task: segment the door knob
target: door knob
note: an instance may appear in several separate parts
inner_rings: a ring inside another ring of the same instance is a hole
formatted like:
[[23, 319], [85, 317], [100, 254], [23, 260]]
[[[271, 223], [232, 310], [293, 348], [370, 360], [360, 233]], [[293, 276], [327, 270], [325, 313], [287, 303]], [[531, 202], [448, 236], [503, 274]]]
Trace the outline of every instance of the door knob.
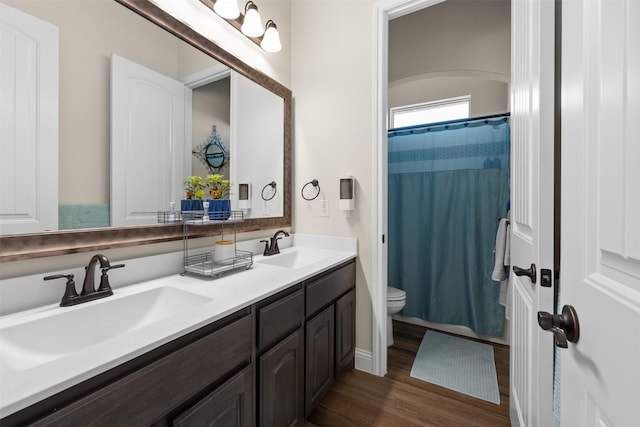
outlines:
[[531, 280], [532, 284], [535, 284], [536, 282], [537, 275], [536, 268], [535, 264], [531, 264], [530, 268], [528, 269], [524, 269], [517, 266], [513, 266], [513, 270], [516, 276], [528, 276]]
[[547, 312], [538, 312], [537, 316], [539, 326], [544, 330], [550, 330], [554, 335], [555, 341], [555, 345], [561, 348], [568, 348], [568, 342], [576, 343], [579, 338], [579, 324], [576, 311], [572, 305], [564, 305], [561, 314], [554, 315]]

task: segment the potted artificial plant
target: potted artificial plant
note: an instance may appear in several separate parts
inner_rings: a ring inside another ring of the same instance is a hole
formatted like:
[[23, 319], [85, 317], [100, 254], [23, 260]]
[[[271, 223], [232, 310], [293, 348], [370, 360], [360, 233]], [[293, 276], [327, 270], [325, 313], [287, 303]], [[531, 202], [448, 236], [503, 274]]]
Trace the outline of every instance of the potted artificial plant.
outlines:
[[221, 174], [210, 174], [205, 177], [206, 186], [212, 198], [209, 208], [210, 212], [210, 218], [215, 219], [229, 219], [231, 212], [230, 201], [228, 198], [230, 187], [230, 182], [228, 179], [224, 179]]
[[184, 188], [186, 192], [186, 198], [189, 200], [194, 197], [199, 200], [203, 198], [205, 185], [202, 177], [198, 176], [190, 176], [185, 179]]
[[184, 188], [186, 192], [186, 200], [181, 200], [181, 211], [200, 211], [203, 209], [202, 200], [204, 193], [203, 189], [205, 188], [204, 180], [199, 176], [188, 176], [184, 182]]
[[230, 181], [226, 179], [225, 180], [221, 174], [211, 174], [206, 176], [205, 181], [210, 194], [212, 199], [224, 199], [228, 197], [230, 186]]

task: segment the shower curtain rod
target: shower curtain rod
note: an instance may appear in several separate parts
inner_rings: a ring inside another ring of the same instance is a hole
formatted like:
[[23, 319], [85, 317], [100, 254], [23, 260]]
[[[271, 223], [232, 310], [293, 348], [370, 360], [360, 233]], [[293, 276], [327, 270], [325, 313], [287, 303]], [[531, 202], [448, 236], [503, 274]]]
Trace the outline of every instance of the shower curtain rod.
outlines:
[[417, 125], [410, 126], [391, 129], [387, 132], [389, 136], [395, 136], [401, 134], [407, 134], [424, 132], [430, 130], [428, 128], [445, 126], [445, 128], [449, 125], [455, 124], [476, 122], [479, 121], [487, 121], [494, 119], [504, 118], [505, 121], [510, 116], [510, 112], [505, 113], [472, 118], [460, 119]]

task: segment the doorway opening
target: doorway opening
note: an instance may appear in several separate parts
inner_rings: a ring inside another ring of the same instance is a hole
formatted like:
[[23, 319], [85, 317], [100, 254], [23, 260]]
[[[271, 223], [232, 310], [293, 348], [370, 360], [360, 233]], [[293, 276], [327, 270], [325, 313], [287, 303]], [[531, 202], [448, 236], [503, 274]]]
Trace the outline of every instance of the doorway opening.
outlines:
[[[408, 65], [408, 74], [396, 75], [394, 70], [390, 70], [390, 63], [397, 63], [396, 51], [415, 52], [415, 47], [411, 45], [411, 40], [406, 41], [401, 49], [394, 49], [389, 39], [394, 24], [399, 21], [414, 20], [421, 15], [432, 12], [448, 3], [458, 6], [465, 7], [467, 2], [447, 2], [428, 0], [411, 1], [378, 8], [378, 50], [376, 79], [379, 93], [376, 113], [377, 145], [374, 168], [377, 179], [377, 194], [375, 219], [376, 235], [381, 237], [374, 244], [374, 259], [378, 259], [377, 270], [376, 290], [373, 295], [373, 338], [372, 371], [382, 376], [386, 371], [386, 323], [379, 320], [386, 318], [387, 261], [388, 213], [386, 193], [388, 189], [388, 160], [386, 132], [388, 128], [389, 108], [402, 104], [396, 100], [408, 92], [419, 93], [415, 89], [430, 82], [432, 89], [447, 79], [452, 80], [465, 81], [466, 87], [481, 79], [491, 81], [495, 87], [501, 86], [499, 98], [502, 105], [491, 110], [484, 109], [479, 111], [472, 106], [470, 116], [508, 112], [508, 104], [510, 60], [509, 55], [503, 61], [503, 72], [493, 69], [481, 71], [476, 67], [461, 67], [451, 76], [440, 70], [429, 69], [417, 72], [415, 63]], [[510, 47], [509, 1], [505, 0], [507, 19], [505, 31], [506, 37], [504, 42], [508, 54]], [[435, 97], [427, 101], [465, 95], [461, 93], [450, 96], [433, 91]], [[404, 104], [415, 104], [425, 101], [425, 99], [413, 99]], [[406, 27], [405, 32], [412, 32]], [[486, 94], [492, 89], [485, 89]]]

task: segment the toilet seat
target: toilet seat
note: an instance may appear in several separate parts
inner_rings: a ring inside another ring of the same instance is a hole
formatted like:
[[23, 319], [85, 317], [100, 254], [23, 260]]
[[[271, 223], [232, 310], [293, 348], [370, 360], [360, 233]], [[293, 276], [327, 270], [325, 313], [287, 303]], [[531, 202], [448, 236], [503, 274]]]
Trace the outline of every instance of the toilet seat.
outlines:
[[405, 301], [406, 299], [406, 292], [402, 290], [392, 287], [388, 287], [387, 296], [387, 300], [388, 302], [401, 301]]

